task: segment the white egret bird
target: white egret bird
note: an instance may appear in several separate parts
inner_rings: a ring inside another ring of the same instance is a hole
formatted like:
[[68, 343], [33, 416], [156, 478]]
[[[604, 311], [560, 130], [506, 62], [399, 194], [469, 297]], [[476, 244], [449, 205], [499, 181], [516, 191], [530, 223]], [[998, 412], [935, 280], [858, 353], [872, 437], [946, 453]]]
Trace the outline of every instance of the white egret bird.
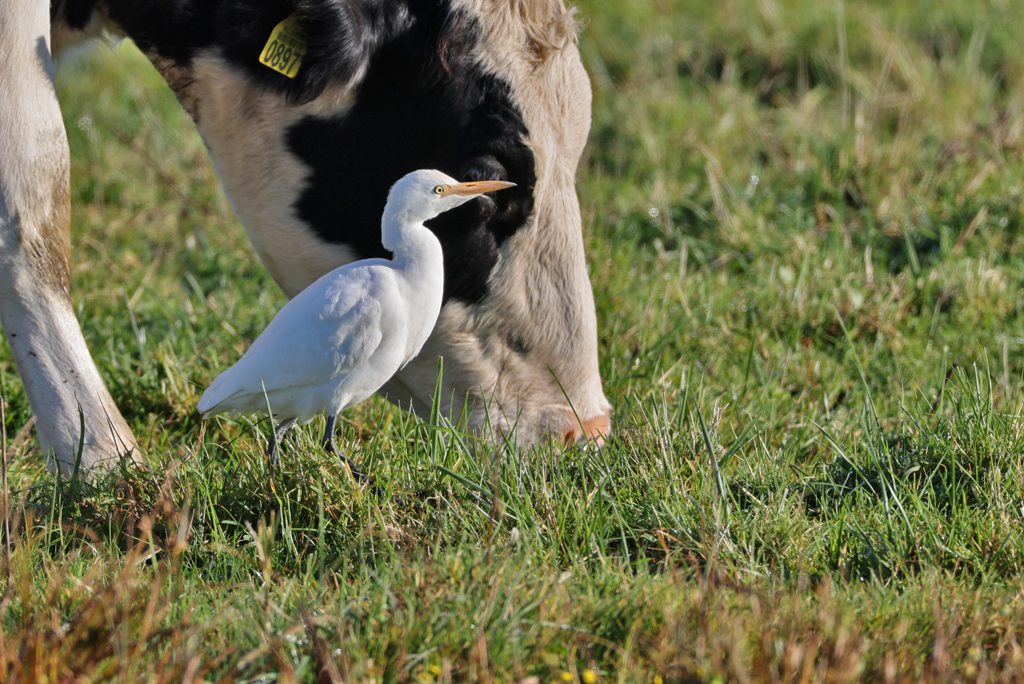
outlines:
[[244, 414], [270, 411], [282, 421], [270, 449], [271, 464], [276, 463], [277, 442], [293, 422], [308, 423], [317, 413], [329, 414], [323, 445], [332, 452], [335, 416], [343, 409], [367, 399], [418, 353], [435, 326], [442, 302], [444, 276], [442, 248], [436, 236], [423, 224], [428, 220], [473, 199], [477, 195], [515, 185], [504, 181], [484, 181], [461, 183], [436, 170], [418, 170], [403, 177], [390, 189], [382, 220], [382, 245], [394, 254], [393, 260], [376, 258], [352, 262], [323, 276], [285, 305], [237, 363], [217, 377], [203, 395], [197, 407], [204, 418], [223, 413]]

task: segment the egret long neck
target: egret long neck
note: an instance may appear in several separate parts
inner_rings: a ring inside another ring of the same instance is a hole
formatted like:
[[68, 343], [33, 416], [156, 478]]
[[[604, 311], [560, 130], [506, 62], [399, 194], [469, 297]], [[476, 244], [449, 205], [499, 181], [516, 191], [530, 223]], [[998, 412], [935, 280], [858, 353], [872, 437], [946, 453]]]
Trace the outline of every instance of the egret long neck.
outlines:
[[408, 223], [401, 226], [400, 239], [384, 246], [394, 253], [392, 263], [409, 308], [408, 331], [408, 347], [403, 365], [417, 354], [433, 329], [443, 301], [444, 279], [443, 252], [440, 243], [434, 234], [421, 223]]
[[423, 220], [413, 206], [409, 206], [406, 202], [393, 202], [389, 200], [382, 218], [382, 243], [385, 248], [393, 252], [396, 265], [400, 262], [432, 260], [441, 254], [440, 245], [437, 239], [429, 229], [425, 227]]
[[442, 254], [440, 244], [432, 232], [421, 224], [416, 224], [403, 226], [400, 239], [390, 244], [383, 245], [394, 254], [393, 260], [397, 268], [402, 268], [423, 265], [429, 268], [433, 267], [433, 262], [437, 261], [437, 268], [441, 265]]

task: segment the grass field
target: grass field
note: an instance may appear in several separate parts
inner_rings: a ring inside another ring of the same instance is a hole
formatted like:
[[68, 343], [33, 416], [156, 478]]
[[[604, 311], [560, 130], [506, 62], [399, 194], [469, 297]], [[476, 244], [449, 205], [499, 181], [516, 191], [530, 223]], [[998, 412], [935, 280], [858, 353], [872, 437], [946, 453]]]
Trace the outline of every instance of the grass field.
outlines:
[[0, 681], [525, 681], [546, 682], [1024, 681], [1024, 467], [1024, 258], [1024, 43], [1024, 4], [1008, 0], [927, 2], [580, 0], [581, 51], [595, 90], [594, 126], [578, 179], [599, 321], [602, 377], [615, 408], [615, 436], [603, 451], [480, 456], [439, 417], [421, 422], [376, 399], [345, 413], [341, 437], [382, 488], [363, 488], [315, 445], [319, 424], [300, 432], [273, 478], [263, 462], [265, 424], [220, 420], [201, 427], [194, 409], [203, 388], [241, 354], [285, 300], [255, 257], [215, 180], [202, 143], [160, 79], [129, 44], [96, 50], [65, 66], [58, 79], [72, 151], [74, 298], [92, 352], [151, 465], [91, 483], [55, 481], [42, 466], [27, 404], [7, 347], [0, 352], [16, 529], [13, 563], [0, 600]]

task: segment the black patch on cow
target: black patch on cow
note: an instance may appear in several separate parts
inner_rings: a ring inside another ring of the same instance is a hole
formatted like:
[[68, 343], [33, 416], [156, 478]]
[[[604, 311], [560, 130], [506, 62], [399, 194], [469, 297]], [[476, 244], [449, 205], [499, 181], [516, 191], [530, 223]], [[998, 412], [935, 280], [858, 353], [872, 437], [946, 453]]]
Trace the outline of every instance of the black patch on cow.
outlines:
[[473, 53], [482, 33], [476, 19], [432, 3], [412, 9], [408, 22], [399, 31], [381, 41], [359, 86], [357, 102], [342, 116], [331, 118], [310, 117], [295, 124], [288, 133], [289, 148], [312, 169], [310, 184], [297, 203], [298, 214], [324, 241], [351, 245], [361, 257], [388, 255], [380, 243], [380, 218], [390, 186], [405, 173], [421, 168], [436, 168], [460, 180], [499, 179], [515, 181], [518, 186], [466, 204], [427, 223], [442, 243], [445, 256], [445, 295], [473, 304], [483, 297], [502, 242], [525, 224], [533, 206], [534, 158], [525, 141], [527, 130], [507, 83], [483, 71]]
[[[199, 51], [217, 46], [228, 61], [255, 83], [298, 104], [314, 99], [330, 84], [351, 85], [355, 76], [365, 74], [356, 86], [357, 100], [349, 112], [338, 118], [306, 118], [288, 131], [288, 145], [311, 169], [310, 185], [295, 204], [301, 218], [326, 242], [351, 245], [361, 257], [387, 255], [380, 243], [380, 218], [389, 187], [406, 173], [421, 168], [436, 168], [460, 180], [499, 179], [515, 181], [517, 187], [468, 203], [429, 222], [444, 248], [446, 276], [445, 296], [475, 303], [482, 298], [501, 243], [525, 224], [533, 208], [534, 157], [525, 142], [528, 131], [507, 82], [483, 71], [476, 54], [483, 33], [476, 17], [453, 9], [449, 0], [102, 0], [111, 17], [144, 52], [154, 53], [186, 69]], [[309, 46], [296, 78], [290, 79], [259, 63], [258, 58], [275, 25], [295, 12]], [[84, 28], [99, 0], [57, 0], [52, 7], [73, 28]]]
[[[393, 0], [55, 0], [51, 6], [51, 18], [56, 20], [62, 9], [65, 23], [73, 29], [84, 29], [97, 6], [105, 6], [111, 18], [145, 53], [153, 52], [186, 69], [200, 50], [218, 46], [227, 60], [258, 84], [285, 94], [294, 102], [308, 101], [320, 94], [329, 82], [348, 81], [372, 53], [377, 39], [405, 20], [404, 3]], [[298, 14], [298, 22], [307, 35], [308, 51], [297, 76], [290, 79], [259, 63], [258, 58], [276, 25], [294, 12]]]
[[[229, 62], [256, 83], [286, 95], [294, 102], [306, 102], [318, 96], [329, 83], [346, 83], [369, 61], [381, 43], [405, 28], [413, 15], [433, 15], [442, 21], [449, 9], [448, 0], [53, 0], [50, 17], [56, 19], [63, 8], [65, 21], [71, 28], [83, 29], [97, 6], [105, 6], [110, 17], [144, 52], [153, 52], [186, 69], [200, 50], [217, 46]], [[306, 37], [308, 49], [296, 78], [289, 78], [261, 64], [258, 59], [275, 26], [294, 12]]]
[[84, 29], [97, 6], [105, 6], [111, 18], [139, 47], [144, 52], [154, 52], [184, 67], [188, 66], [198, 50], [217, 44], [221, 35], [217, 21], [219, 12], [223, 6], [223, 2], [196, 0], [61, 0], [52, 4], [51, 13], [55, 16], [63, 5], [65, 22], [73, 29]]
[[57, 21], [62, 9], [64, 10], [64, 21], [69, 27], [79, 30], [83, 30], [88, 23], [91, 16], [95, 1], [91, 0], [84, 1], [80, 0], [54, 0], [51, 4], [50, 11], [51, 23]]

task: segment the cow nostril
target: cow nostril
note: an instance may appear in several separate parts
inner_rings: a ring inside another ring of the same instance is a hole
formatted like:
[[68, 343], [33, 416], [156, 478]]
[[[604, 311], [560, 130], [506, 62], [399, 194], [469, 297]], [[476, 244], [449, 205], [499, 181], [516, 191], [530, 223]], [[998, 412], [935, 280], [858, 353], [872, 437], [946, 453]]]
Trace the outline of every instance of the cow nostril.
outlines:
[[585, 451], [592, 447], [598, 449], [602, 449], [605, 445], [605, 436], [601, 435], [593, 437], [584, 437], [582, 433], [578, 430], [568, 430], [564, 437], [564, 448], [568, 449], [574, 446], [577, 446]]
[[506, 336], [506, 345], [513, 351], [521, 355], [525, 355], [528, 353], [529, 349], [523, 340], [511, 334]]

